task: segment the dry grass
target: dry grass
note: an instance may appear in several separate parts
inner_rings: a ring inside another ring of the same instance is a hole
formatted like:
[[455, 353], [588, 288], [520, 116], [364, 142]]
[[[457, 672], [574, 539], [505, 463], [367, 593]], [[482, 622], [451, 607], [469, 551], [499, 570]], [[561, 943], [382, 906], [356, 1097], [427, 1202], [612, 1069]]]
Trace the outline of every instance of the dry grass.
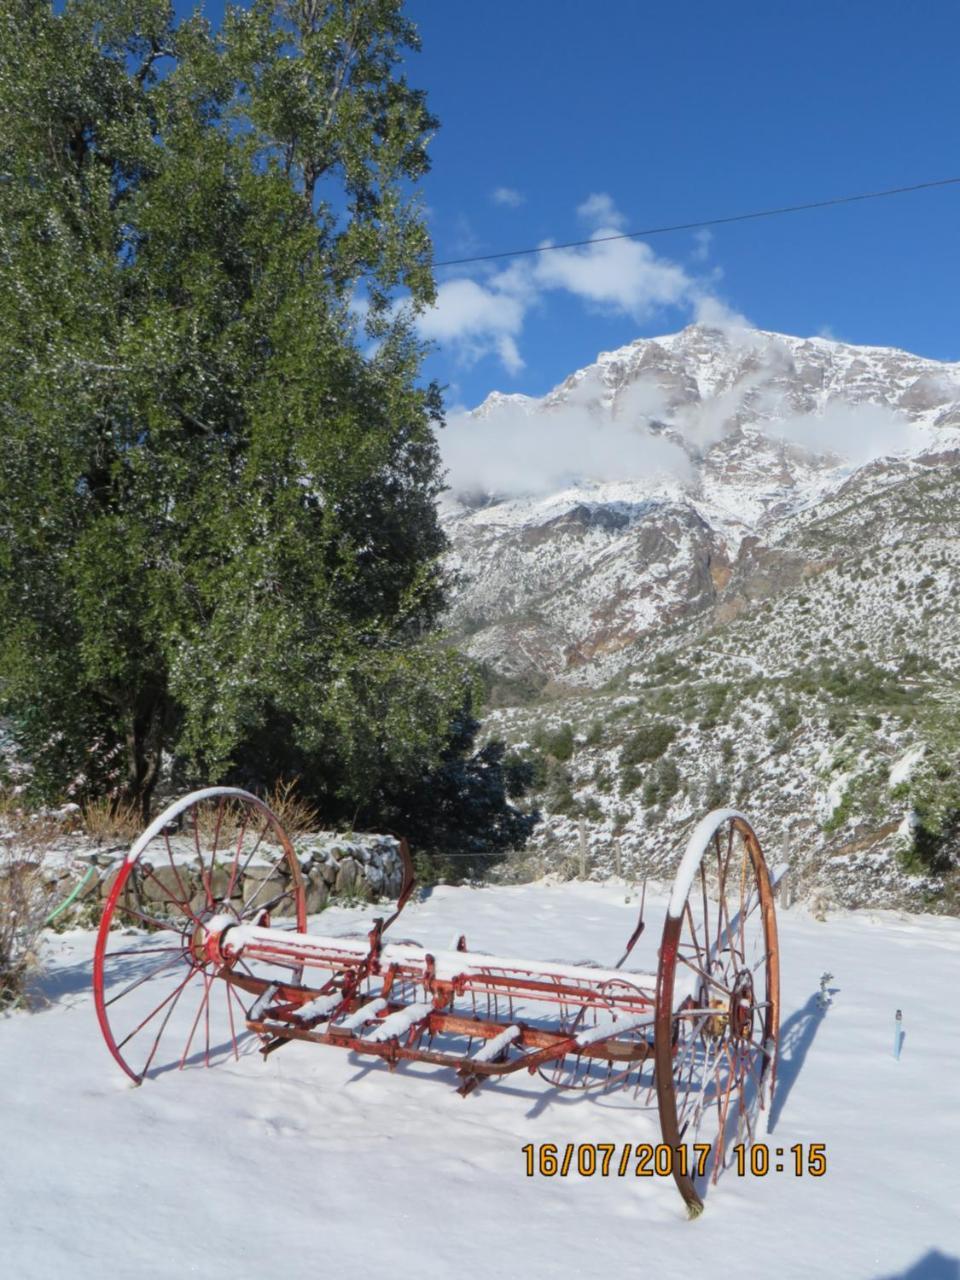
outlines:
[[57, 896], [56, 888], [43, 873], [41, 862], [26, 860], [7, 850], [0, 855], [0, 1008], [15, 1006], [25, 1002], [28, 979], [39, 969], [39, 943], [44, 924]]
[[113, 797], [103, 797], [85, 804], [82, 811], [82, 822], [84, 830], [89, 837], [101, 843], [130, 843], [141, 833], [144, 824], [137, 804]]
[[59, 895], [55, 880], [45, 869], [46, 858], [55, 845], [78, 827], [76, 811], [61, 813], [30, 813], [22, 808], [17, 795], [7, 792], [0, 795], [0, 951], [0, 1008], [23, 1003], [29, 978], [38, 968], [39, 939], [46, 919]]
[[295, 778], [288, 781], [280, 780], [265, 798], [265, 802], [277, 818], [284, 831], [291, 837], [316, 831], [319, 826], [319, 813], [317, 809], [297, 793], [299, 779]]
[[[188, 812], [185, 819], [185, 831], [191, 832], [195, 821], [202, 842], [209, 847], [215, 839], [219, 848], [225, 849], [238, 839], [242, 830], [252, 832], [262, 828], [264, 819], [257, 814], [252, 814], [246, 802], [214, 799], [205, 802]], [[298, 779], [280, 782], [263, 799], [289, 837], [317, 830], [319, 819], [318, 811], [297, 793]]]

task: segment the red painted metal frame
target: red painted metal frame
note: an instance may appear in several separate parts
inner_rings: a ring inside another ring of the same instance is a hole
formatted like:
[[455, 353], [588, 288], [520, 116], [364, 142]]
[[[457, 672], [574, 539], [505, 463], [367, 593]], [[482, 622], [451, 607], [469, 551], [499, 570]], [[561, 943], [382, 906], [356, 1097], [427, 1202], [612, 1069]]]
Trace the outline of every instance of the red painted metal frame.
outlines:
[[[209, 1022], [209, 992], [217, 978], [225, 985], [234, 1051], [233, 999], [238, 1000], [246, 1028], [260, 1037], [265, 1055], [294, 1040], [331, 1045], [388, 1062], [419, 1061], [454, 1069], [463, 1095], [488, 1078], [537, 1070], [559, 1087], [583, 1088], [630, 1084], [657, 1098], [663, 1141], [677, 1151], [696, 1137], [706, 1101], [719, 1117], [712, 1173], [719, 1174], [727, 1144], [728, 1118], [744, 1122], [752, 1141], [749, 1093], [765, 1106], [774, 1081], [779, 1009], [779, 963], [772, 889], [760, 845], [743, 815], [723, 810], [701, 822], [685, 854], [664, 927], [656, 975], [625, 972], [621, 967], [643, 930], [643, 911], [616, 969], [503, 959], [469, 951], [462, 936], [453, 951], [432, 953], [414, 943], [390, 943], [383, 938], [414, 891], [414, 870], [406, 840], [398, 839], [404, 875], [397, 905], [390, 917], [375, 919], [365, 939], [319, 936], [306, 933], [304, 891], [294, 850], [270, 810], [252, 796], [216, 788], [198, 797], [241, 796], [272, 827], [296, 907], [294, 932], [251, 921], [211, 897], [211, 877], [204, 876], [208, 902], [199, 915], [187, 901], [178, 944], [168, 949], [188, 968], [184, 984], [195, 977], [203, 983], [203, 996], [180, 1065], [184, 1064], [202, 1012]], [[97, 1015], [109, 1050], [136, 1084], [145, 1076], [130, 1066], [114, 1037], [108, 1007], [141, 981], [106, 999], [105, 957], [138, 953], [106, 950], [113, 922], [147, 840], [141, 837], [113, 885], [101, 922], [93, 968]], [[702, 1209], [702, 1197], [677, 1156], [673, 1174], [692, 1217]], [[746, 955], [745, 920], [755, 909], [763, 952], [752, 968]], [[715, 940], [709, 927], [708, 873], [718, 878]], [[700, 974], [697, 997], [676, 987], [682, 966]], [[699, 934], [689, 902], [698, 888], [704, 900]], [[699, 1097], [692, 1110], [684, 1094], [692, 1089], [695, 1064]], [[304, 974], [316, 970], [327, 976], [308, 983]], [[256, 998], [253, 1008], [244, 1011], [242, 996]]]

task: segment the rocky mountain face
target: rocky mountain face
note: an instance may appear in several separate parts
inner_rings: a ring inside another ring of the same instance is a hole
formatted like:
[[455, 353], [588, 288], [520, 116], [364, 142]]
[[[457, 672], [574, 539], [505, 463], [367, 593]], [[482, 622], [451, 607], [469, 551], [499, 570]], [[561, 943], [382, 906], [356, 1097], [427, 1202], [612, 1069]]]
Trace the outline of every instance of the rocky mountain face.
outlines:
[[960, 684], [956, 674], [960, 635], [960, 368], [900, 352], [753, 331], [725, 332], [694, 325], [675, 336], [635, 342], [568, 378], [542, 400], [494, 395], [465, 420], [450, 424], [451, 490], [443, 502], [458, 587], [449, 618], [452, 633], [488, 669], [492, 706], [486, 726], [536, 761], [544, 821], [530, 847], [511, 866], [517, 875], [575, 864], [583, 837], [593, 873], [656, 874], [676, 857], [687, 828], [707, 807], [734, 803], [753, 817], [773, 861], [790, 862], [795, 889], [826, 902], [956, 909], [960, 898]]

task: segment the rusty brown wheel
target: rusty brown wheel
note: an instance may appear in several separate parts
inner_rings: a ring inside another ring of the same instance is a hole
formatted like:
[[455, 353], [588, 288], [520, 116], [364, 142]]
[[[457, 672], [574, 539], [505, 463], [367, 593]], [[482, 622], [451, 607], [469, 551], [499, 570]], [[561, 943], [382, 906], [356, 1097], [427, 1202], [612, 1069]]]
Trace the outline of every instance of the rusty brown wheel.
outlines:
[[[98, 1019], [110, 1053], [137, 1085], [149, 1074], [199, 1061], [207, 1065], [239, 1050], [239, 1039], [246, 1031], [247, 1009], [240, 990], [222, 979], [225, 969], [207, 948], [208, 926], [243, 922], [305, 931], [306, 907], [303, 883], [295, 851], [276, 817], [260, 799], [236, 788], [214, 787], [193, 793], [165, 809], [135, 842], [117, 874], [103, 912], [94, 957], [94, 991]], [[260, 978], [240, 961], [250, 979]], [[299, 968], [290, 980], [299, 980]]]
[[733, 810], [717, 810], [701, 821], [691, 836], [673, 886], [660, 949], [655, 1013], [655, 1061], [657, 1100], [664, 1141], [674, 1149], [673, 1173], [691, 1217], [703, 1210], [702, 1193], [708, 1181], [717, 1181], [733, 1142], [754, 1143], [765, 1123], [775, 1078], [779, 1014], [779, 961], [773, 891], [759, 842], [745, 816]]

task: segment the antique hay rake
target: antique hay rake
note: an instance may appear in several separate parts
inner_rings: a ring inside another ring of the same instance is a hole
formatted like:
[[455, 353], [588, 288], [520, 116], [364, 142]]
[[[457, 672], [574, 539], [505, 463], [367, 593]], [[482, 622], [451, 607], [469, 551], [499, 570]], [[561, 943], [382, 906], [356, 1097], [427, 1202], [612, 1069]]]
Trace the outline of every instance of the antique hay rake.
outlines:
[[[94, 990], [99, 1022], [111, 1054], [135, 1083], [169, 1069], [236, 1056], [244, 1030], [258, 1036], [265, 1056], [293, 1039], [333, 1045], [395, 1064], [409, 1060], [451, 1067], [465, 1096], [485, 1080], [527, 1070], [564, 1089], [630, 1089], [640, 1105], [658, 1108], [664, 1146], [673, 1149], [672, 1172], [692, 1217], [701, 1212], [703, 1185], [718, 1178], [734, 1141], [753, 1142], [766, 1118], [775, 1077], [779, 1005], [779, 965], [773, 891], [759, 842], [745, 817], [732, 809], [712, 812], [693, 831], [672, 886], [655, 974], [623, 969], [644, 927], [643, 915], [613, 969], [491, 956], [468, 950], [464, 937], [448, 952], [384, 938], [410, 896], [415, 878], [406, 842], [396, 842], [403, 873], [398, 905], [389, 918], [376, 918], [365, 935], [327, 936], [306, 933], [307, 895], [298, 856], [275, 816], [258, 798], [233, 787], [197, 791], [167, 808], [137, 839], [111, 887], [100, 926], [94, 961]], [[693, 1147], [710, 1153], [698, 1178]]]

